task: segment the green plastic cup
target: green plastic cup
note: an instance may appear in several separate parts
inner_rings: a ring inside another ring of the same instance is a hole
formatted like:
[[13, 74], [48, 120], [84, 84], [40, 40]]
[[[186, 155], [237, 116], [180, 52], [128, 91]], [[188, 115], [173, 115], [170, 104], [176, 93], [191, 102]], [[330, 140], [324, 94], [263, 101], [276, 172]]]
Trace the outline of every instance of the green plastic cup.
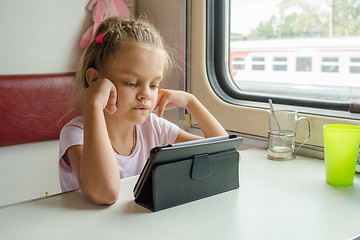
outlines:
[[328, 184], [340, 186], [345, 186], [352, 185], [354, 180], [356, 164], [360, 141], [360, 127], [351, 125], [337, 125], [323, 125], [324, 141], [324, 154], [326, 173], [326, 180]]

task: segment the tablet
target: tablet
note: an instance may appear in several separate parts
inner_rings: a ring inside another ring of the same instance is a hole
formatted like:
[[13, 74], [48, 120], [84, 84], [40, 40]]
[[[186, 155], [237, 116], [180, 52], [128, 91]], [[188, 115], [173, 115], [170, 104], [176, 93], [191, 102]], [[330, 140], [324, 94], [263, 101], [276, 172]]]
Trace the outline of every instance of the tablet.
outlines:
[[208, 154], [210, 155], [216, 153], [223, 152], [231, 150], [238, 150], [243, 140], [242, 138], [235, 135], [229, 135], [227, 136], [223, 136], [203, 139], [179, 143], [162, 146], [153, 148], [150, 152], [150, 155], [147, 162], [144, 167], [134, 188], [133, 193], [135, 198], [137, 198], [139, 194], [145, 188], [151, 188], [151, 179], [153, 170], [158, 166], [164, 164], [176, 162], [181, 160], [186, 159], [192, 158], [197, 155]]

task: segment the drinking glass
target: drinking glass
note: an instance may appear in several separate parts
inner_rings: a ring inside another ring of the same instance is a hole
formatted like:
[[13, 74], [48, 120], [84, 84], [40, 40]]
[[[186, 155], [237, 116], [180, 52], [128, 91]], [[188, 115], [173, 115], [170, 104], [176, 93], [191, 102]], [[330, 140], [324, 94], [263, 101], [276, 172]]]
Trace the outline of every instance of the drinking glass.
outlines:
[[[311, 133], [310, 126], [310, 121], [306, 117], [302, 117], [298, 118], [298, 114], [296, 110], [276, 110], [274, 111], [268, 110], [269, 127], [268, 134], [268, 158], [272, 160], [285, 160], [294, 159], [296, 156], [296, 151], [305, 144], [310, 137]], [[297, 125], [300, 120], [306, 120], [308, 125], [308, 137], [301, 143], [299, 147], [295, 148], [295, 140], [297, 128]]]

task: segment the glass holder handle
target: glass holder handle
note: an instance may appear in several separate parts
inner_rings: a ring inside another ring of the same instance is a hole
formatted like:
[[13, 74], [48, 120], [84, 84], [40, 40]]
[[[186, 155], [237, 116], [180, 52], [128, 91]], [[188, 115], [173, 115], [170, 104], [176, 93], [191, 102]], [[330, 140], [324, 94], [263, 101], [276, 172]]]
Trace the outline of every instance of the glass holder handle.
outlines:
[[297, 122], [301, 120], [306, 120], [308, 124], [308, 136], [295, 150], [295, 154], [296, 152], [296, 151], [302, 147], [309, 139], [311, 136], [310, 122], [308, 118], [304, 117], [301, 117], [297, 119]]

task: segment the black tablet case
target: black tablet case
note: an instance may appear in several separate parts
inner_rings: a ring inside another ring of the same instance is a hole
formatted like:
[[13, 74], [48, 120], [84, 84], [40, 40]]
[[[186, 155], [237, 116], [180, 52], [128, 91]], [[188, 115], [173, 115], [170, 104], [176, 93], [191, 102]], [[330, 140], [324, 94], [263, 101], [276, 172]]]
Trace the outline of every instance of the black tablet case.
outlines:
[[239, 186], [239, 154], [238, 150], [242, 142], [242, 138], [232, 135], [227, 136], [211, 138], [183, 143], [175, 144], [162, 147], [157, 147], [151, 150], [149, 159], [140, 176], [135, 186], [134, 190], [135, 202], [153, 211], [157, 211], [189, 202], [238, 188]]

